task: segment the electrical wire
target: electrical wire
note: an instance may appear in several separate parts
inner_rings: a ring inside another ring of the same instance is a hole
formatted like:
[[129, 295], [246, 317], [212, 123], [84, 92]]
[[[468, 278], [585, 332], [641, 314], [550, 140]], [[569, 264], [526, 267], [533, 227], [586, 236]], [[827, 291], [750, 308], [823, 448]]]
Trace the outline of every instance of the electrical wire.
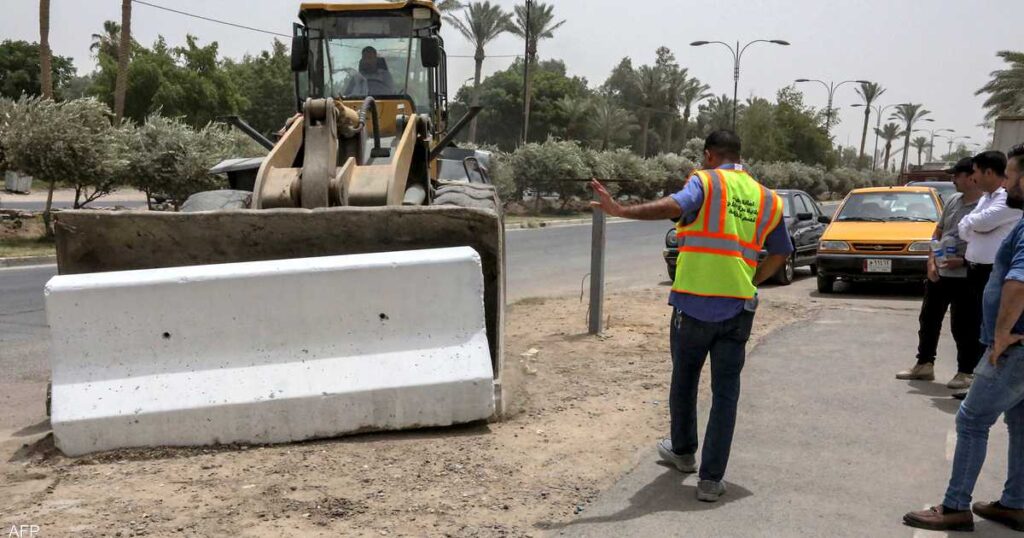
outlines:
[[158, 9], [211, 22], [243, 29], [287, 38], [293, 37], [290, 35], [281, 33], [252, 27], [199, 15], [182, 11], [159, 5], [150, 3], [140, 0], [132, 0], [133, 3], [139, 4]]

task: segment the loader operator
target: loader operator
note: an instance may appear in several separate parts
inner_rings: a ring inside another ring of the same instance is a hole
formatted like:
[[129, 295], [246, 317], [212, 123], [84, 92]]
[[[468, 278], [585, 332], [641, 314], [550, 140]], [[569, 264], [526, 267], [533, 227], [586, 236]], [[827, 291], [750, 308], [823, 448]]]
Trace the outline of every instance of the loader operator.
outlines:
[[[655, 202], [625, 207], [618, 204], [597, 180], [591, 182], [601, 201], [591, 203], [613, 216], [642, 220], [677, 219], [676, 227], [680, 245], [670, 303], [673, 307], [670, 330], [670, 343], [673, 365], [670, 393], [671, 438], [660, 441], [657, 448], [662, 459], [686, 474], [697, 471], [695, 455], [698, 446], [696, 409], [699, 375], [710, 352], [713, 401], [702, 451], [696, 498], [712, 503], [725, 493], [724, 478], [734, 431], [740, 387], [740, 376], [757, 303], [757, 285], [774, 275], [786, 262], [794, 248], [782, 217], [783, 199], [751, 177], [740, 163], [741, 140], [733, 131], [721, 130], [711, 133], [705, 141], [703, 170], [695, 172], [680, 192]], [[768, 257], [759, 263], [762, 247], [768, 251]]]
[[358, 67], [358, 74], [353, 74], [349, 79], [344, 92], [345, 96], [358, 95], [363, 96], [394, 95], [395, 91], [393, 79], [384, 60], [379, 57], [376, 49], [370, 45], [363, 49]]

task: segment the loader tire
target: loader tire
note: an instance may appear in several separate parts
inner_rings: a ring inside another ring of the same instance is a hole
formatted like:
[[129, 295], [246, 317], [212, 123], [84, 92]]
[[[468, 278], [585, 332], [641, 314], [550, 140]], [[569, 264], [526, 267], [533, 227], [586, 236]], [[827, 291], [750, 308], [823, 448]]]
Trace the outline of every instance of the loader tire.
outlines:
[[207, 191], [196, 193], [189, 197], [181, 207], [181, 212], [192, 212], [209, 211], [231, 209], [246, 209], [250, 207], [252, 197], [252, 193], [248, 191], [234, 190], [225, 189], [223, 190]]
[[498, 200], [495, 188], [491, 185], [473, 184], [463, 182], [443, 183], [436, 191], [433, 205], [442, 206], [454, 206], [468, 208], [487, 209], [501, 215], [501, 205]]

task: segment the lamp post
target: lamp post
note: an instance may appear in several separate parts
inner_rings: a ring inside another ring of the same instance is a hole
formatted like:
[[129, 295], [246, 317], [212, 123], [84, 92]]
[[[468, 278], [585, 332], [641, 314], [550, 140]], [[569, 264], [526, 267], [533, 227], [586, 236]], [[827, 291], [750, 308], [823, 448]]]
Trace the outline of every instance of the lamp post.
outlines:
[[864, 80], [848, 80], [837, 83], [831, 82], [827, 82], [821, 80], [801, 78], [794, 81], [798, 83], [813, 82], [817, 82], [823, 85], [826, 89], [828, 93], [828, 98], [826, 114], [827, 114], [826, 121], [825, 132], [831, 147], [830, 132], [830, 127], [832, 116], [832, 109], [834, 94], [837, 89], [841, 86], [848, 83], [858, 83], [865, 84], [871, 82]]
[[[886, 109], [899, 106], [906, 103], [899, 103], [897, 104], [892, 104], [884, 106], [871, 105], [870, 109], [875, 112], [877, 116], [875, 132], [873, 156], [872, 157], [872, 170], [876, 170], [878, 147], [880, 124], [882, 116]], [[864, 107], [864, 104], [852, 104], [851, 107], [855, 108]]]
[[955, 136], [939, 135], [937, 133], [936, 137], [942, 138], [946, 138], [948, 140], [947, 157], [952, 153], [952, 147], [955, 141], [963, 139], [967, 140], [972, 138], [968, 135]]
[[[934, 148], [934, 141], [937, 134], [945, 132], [951, 133], [955, 133], [955, 130], [947, 128], [942, 129], [933, 130], [925, 129], [919, 129], [922, 131], [930, 133], [930, 138], [928, 155], [928, 159], [930, 162], [934, 160], [933, 152]], [[927, 117], [925, 121], [931, 120], [933, 122], [935, 121]]]
[[730, 44], [720, 41], [695, 41], [689, 44], [695, 47], [710, 44], [719, 44], [724, 46], [729, 49], [732, 54], [734, 61], [734, 68], [733, 72], [734, 84], [734, 93], [732, 107], [732, 130], [736, 130], [738, 98], [738, 84], [740, 73], [740, 64], [743, 54], [749, 46], [758, 43], [769, 43], [784, 46], [791, 45], [788, 41], [776, 39], [770, 40], [759, 39], [749, 42], [741, 47], [739, 41], [736, 42], [735, 48]]

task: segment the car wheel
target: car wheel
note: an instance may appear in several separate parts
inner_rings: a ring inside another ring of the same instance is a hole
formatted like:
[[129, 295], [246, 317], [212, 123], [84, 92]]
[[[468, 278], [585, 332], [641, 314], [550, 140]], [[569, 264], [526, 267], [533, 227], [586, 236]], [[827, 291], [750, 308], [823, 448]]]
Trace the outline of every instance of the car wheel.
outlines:
[[817, 277], [817, 288], [819, 293], [826, 294], [830, 294], [834, 292], [835, 278], [830, 276], [824, 275], [818, 272]]
[[787, 260], [785, 264], [778, 272], [773, 279], [780, 285], [788, 285], [792, 283], [795, 277], [795, 253], [786, 259]]

